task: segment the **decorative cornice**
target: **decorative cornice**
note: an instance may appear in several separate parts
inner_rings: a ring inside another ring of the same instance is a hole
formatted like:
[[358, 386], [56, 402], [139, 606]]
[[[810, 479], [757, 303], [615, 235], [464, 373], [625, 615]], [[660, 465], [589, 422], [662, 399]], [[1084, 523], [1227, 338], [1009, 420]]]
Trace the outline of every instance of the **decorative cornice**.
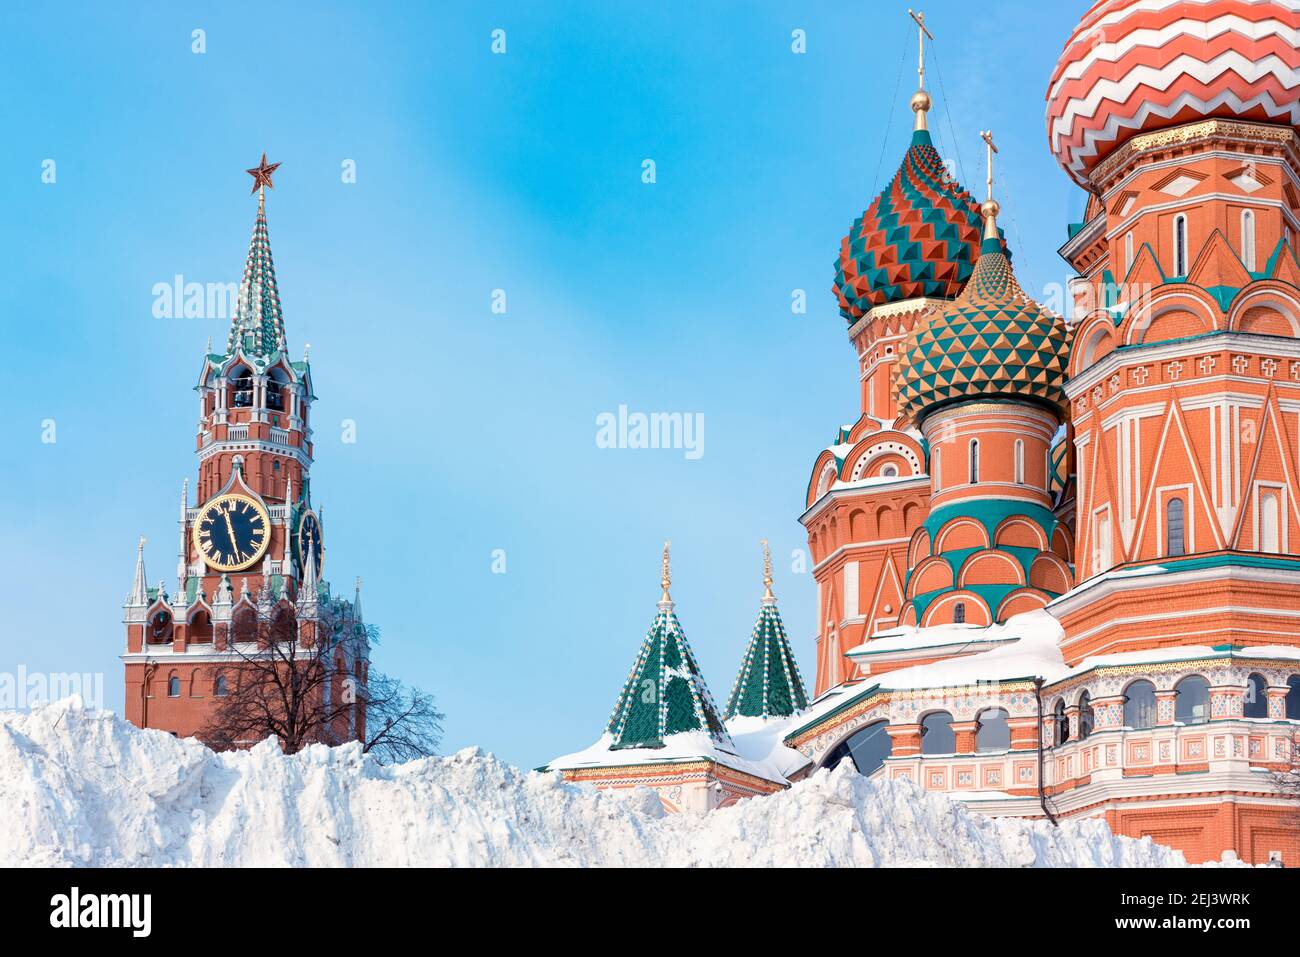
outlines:
[[1203, 142], [1218, 140], [1291, 149], [1300, 153], [1300, 139], [1291, 127], [1247, 121], [1214, 118], [1142, 134], [1131, 138], [1095, 167], [1088, 177], [1090, 184], [1097, 192], [1108, 178], [1140, 154]]

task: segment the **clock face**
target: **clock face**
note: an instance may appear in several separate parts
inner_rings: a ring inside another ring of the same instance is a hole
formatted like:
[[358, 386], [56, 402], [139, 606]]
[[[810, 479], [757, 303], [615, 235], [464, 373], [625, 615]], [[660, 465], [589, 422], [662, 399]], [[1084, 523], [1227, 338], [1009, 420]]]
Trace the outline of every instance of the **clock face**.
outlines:
[[313, 511], [307, 510], [300, 521], [298, 528], [296, 556], [300, 570], [305, 569], [309, 548], [315, 561], [317, 575], [319, 579], [323, 565], [323, 550], [321, 528], [318, 518]]
[[239, 494], [226, 494], [218, 497], [203, 507], [194, 526], [193, 537], [196, 548], [210, 568], [221, 571], [235, 571], [248, 568], [262, 558], [269, 545], [270, 520], [266, 509], [252, 498]]

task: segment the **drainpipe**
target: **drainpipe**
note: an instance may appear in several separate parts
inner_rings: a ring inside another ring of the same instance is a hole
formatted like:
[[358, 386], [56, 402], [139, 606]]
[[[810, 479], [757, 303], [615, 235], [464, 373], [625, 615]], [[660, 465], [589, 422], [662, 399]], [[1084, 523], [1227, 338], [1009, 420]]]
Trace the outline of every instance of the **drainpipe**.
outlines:
[[1045, 758], [1043, 744], [1043, 721], [1044, 717], [1042, 695], [1043, 678], [1037, 675], [1034, 680], [1038, 722], [1037, 738], [1038, 782], [1038, 790], [1040, 805], [1044, 813], [1054, 826], [1059, 826], [1057, 819], [1048, 805], [1044, 781], [1044, 772]]

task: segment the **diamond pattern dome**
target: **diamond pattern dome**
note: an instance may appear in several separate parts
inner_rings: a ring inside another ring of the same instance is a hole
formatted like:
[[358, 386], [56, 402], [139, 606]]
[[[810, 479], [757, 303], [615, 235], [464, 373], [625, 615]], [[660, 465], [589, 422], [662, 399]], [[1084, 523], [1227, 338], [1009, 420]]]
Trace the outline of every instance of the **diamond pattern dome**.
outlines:
[[979, 253], [982, 223], [978, 206], [971, 194], [951, 176], [926, 130], [915, 131], [913, 141], [896, 176], [856, 222], [841, 243], [834, 288], [841, 314], [852, 324], [874, 306], [921, 297], [954, 299], [970, 276]]
[[997, 240], [987, 242], [968, 284], [956, 300], [917, 322], [905, 341], [896, 367], [895, 390], [901, 415], [915, 422], [938, 406], [968, 398], [1025, 398], [1037, 400], [1065, 414], [1064, 386], [1070, 333], [1063, 320], [1034, 303], [1020, 287]]

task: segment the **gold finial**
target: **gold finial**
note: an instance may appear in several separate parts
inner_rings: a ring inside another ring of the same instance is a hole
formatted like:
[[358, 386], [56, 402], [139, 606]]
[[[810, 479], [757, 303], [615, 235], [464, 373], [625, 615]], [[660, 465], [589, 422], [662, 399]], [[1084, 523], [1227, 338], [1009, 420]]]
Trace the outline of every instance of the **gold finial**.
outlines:
[[987, 198], [985, 203], [979, 208], [985, 222], [984, 239], [998, 239], [997, 217], [1000, 212], [1000, 206], [993, 197], [993, 158], [999, 151], [994, 143], [991, 131], [981, 131], [980, 136], [986, 145], [987, 161]]
[[932, 105], [932, 100], [925, 88], [924, 51], [924, 43], [927, 36], [932, 42], [935, 38], [926, 26], [924, 12], [908, 10], [908, 13], [918, 26], [918, 89], [911, 99], [910, 106], [916, 115], [914, 131], [928, 130], [927, 113]]
[[672, 600], [669, 591], [671, 582], [670, 567], [670, 552], [671, 540], [664, 542], [662, 560], [662, 574], [661, 581], [662, 593], [660, 603], [671, 603]]
[[141, 555], [147, 540], [145, 536], [141, 535], [138, 542], [138, 551]]
[[768, 539], [764, 539], [760, 541], [763, 547], [764, 563], [764, 576], [763, 581], [765, 589], [763, 597], [763, 601], [775, 601], [775, 597], [772, 591], [773, 578], [772, 575], [772, 563]]

